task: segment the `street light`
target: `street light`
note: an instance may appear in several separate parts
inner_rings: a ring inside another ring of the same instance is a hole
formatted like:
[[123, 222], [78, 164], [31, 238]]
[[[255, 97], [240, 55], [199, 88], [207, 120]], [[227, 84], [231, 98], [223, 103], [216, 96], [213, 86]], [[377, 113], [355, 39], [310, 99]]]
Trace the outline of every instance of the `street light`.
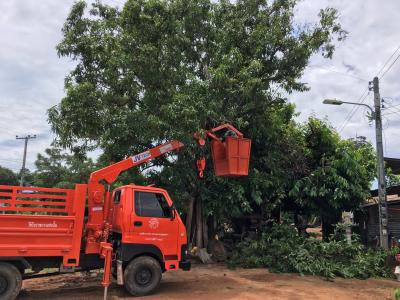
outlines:
[[371, 83], [369, 89], [374, 91], [374, 108], [366, 104], [362, 103], [343, 101], [335, 99], [326, 99], [322, 102], [325, 104], [336, 105], [349, 104], [367, 107], [371, 112], [371, 116], [375, 123], [376, 144], [377, 158], [377, 167], [378, 189], [378, 196], [379, 200], [378, 204], [379, 212], [380, 246], [385, 249], [388, 249], [388, 215], [386, 193], [386, 188], [384, 164], [383, 146], [382, 137], [382, 127], [381, 104], [381, 100], [379, 92], [379, 80], [376, 76]]
[[323, 99], [323, 104], [336, 105], [349, 104], [361, 106], [367, 107], [371, 112], [371, 115], [374, 120], [375, 118], [375, 112], [372, 107], [366, 104], [362, 103], [353, 102], [343, 101], [335, 99], [325, 99], [324, 101]]
[[336, 99], [325, 99], [323, 102], [323, 104], [338, 105], [342, 105], [343, 103], [343, 102]]

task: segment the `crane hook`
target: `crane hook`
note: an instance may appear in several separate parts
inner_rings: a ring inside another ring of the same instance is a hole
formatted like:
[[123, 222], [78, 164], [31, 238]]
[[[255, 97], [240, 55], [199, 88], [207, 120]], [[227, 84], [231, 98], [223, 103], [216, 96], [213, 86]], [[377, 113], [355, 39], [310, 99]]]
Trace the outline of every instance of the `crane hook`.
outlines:
[[204, 176], [204, 171], [206, 164], [206, 160], [204, 157], [196, 161], [197, 168], [199, 172], [199, 178], [203, 178]]

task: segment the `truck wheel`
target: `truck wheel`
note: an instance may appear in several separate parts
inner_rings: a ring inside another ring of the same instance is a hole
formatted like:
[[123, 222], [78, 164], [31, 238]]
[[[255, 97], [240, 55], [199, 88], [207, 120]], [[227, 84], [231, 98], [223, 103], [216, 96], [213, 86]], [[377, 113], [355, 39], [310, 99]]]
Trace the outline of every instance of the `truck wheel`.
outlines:
[[151, 257], [147, 256], [141, 256], [131, 261], [125, 269], [124, 273], [124, 277], [125, 287], [128, 292], [134, 296], [142, 296], [147, 295], [153, 293], [157, 289], [159, 285], [161, 280], [162, 274], [161, 268], [159, 262], [155, 259]]
[[16, 299], [21, 289], [22, 285], [22, 276], [19, 270], [13, 265], [8, 263], [0, 262], [0, 300], [12, 300]]

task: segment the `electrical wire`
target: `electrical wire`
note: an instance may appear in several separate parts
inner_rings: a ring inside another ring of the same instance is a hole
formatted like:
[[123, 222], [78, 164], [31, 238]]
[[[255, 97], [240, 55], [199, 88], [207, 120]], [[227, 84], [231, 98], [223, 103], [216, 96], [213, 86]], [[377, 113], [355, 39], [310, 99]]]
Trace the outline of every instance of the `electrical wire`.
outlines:
[[400, 57], [400, 53], [392, 63], [385, 71], [381, 76], [380, 78], [381, 80], [394, 65], [398, 60]]
[[[347, 125], [347, 124], [358, 110], [359, 106], [360, 105], [355, 105], [349, 113], [342, 124], [342, 125], [339, 130], [339, 133], [341, 133]], [[400, 49], [400, 44], [396, 49], [391, 55], [385, 62], [383, 66], [381, 67], [376, 76], [378, 77], [379, 75], [384, 69], [395, 55]], [[397, 61], [400, 57], [400, 53], [391, 64], [382, 74], [379, 79], [382, 79], [386, 74], [393, 66]], [[368, 92], [364, 97], [365, 92], [365, 90], [357, 102], [359, 102], [361, 105], [369, 94]], [[368, 87], [366, 91], [369, 91]]]
[[[384, 147], [383, 152], [386, 153], [387, 151], [386, 152], [387, 146], [386, 139], [385, 130], [386, 129], [382, 128], [382, 133], [383, 139], [384, 145], [383, 143]], [[387, 123], [388, 125], [388, 120]]]
[[398, 111], [392, 111], [388, 113], [382, 115], [382, 117], [385, 117], [389, 115], [398, 114], [400, 117], [400, 112]]
[[398, 105], [387, 106], [387, 107], [385, 105], [385, 108], [391, 108], [395, 108], [400, 106], [400, 104], [396, 104]]
[[[400, 113], [400, 109], [394, 106], [390, 107], [385, 107], [384, 110], [386, 110], [384, 111], [389, 110], [390, 113], [390, 114], [394, 113]], [[383, 113], [383, 116], [389, 114], [389, 113], [386, 113], [386, 111], [384, 115]]]
[[[342, 132], [347, 125], [347, 124], [358, 110], [361, 107], [358, 105], [354, 105], [348, 114], [340, 127], [339, 132], [340, 133]], [[369, 90], [367, 87], [361, 95], [356, 102], [359, 102], [359, 104], [365, 103], [364, 102], [366, 98], [369, 94]]]
[[[326, 68], [322, 66], [314, 65], [310, 65], [309, 67], [313, 68], [317, 68], [325, 70], [331, 72], [339, 74], [345, 76], [351, 77], [360, 81], [363, 81], [367, 82], [369, 81], [365, 79], [348, 73], [337, 71], [332, 69]], [[333, 65], [332, 67], [334, 67]]]
[[[396, 49], [386, 61], [382, 67], [381, 67], [376, 76], [378, 77], [380, 76], [379, 75], [390, 61], [394, 56], [399, 49], [400, 51], [400, 44]], [[379, 77], [382, 78], [384, 76]]]

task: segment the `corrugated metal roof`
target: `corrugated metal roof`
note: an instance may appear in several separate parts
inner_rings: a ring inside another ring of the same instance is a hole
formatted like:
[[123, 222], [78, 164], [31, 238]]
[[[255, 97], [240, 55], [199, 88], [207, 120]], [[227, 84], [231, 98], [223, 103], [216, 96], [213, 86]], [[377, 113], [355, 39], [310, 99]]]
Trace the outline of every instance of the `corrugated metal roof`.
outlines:
[[385, 161], [387, 166], [390, 167], [393, 173], [399, 175], [400, 173], [400, 159], [396, 158], [391, 158], [385, 157], [384, 160]]

